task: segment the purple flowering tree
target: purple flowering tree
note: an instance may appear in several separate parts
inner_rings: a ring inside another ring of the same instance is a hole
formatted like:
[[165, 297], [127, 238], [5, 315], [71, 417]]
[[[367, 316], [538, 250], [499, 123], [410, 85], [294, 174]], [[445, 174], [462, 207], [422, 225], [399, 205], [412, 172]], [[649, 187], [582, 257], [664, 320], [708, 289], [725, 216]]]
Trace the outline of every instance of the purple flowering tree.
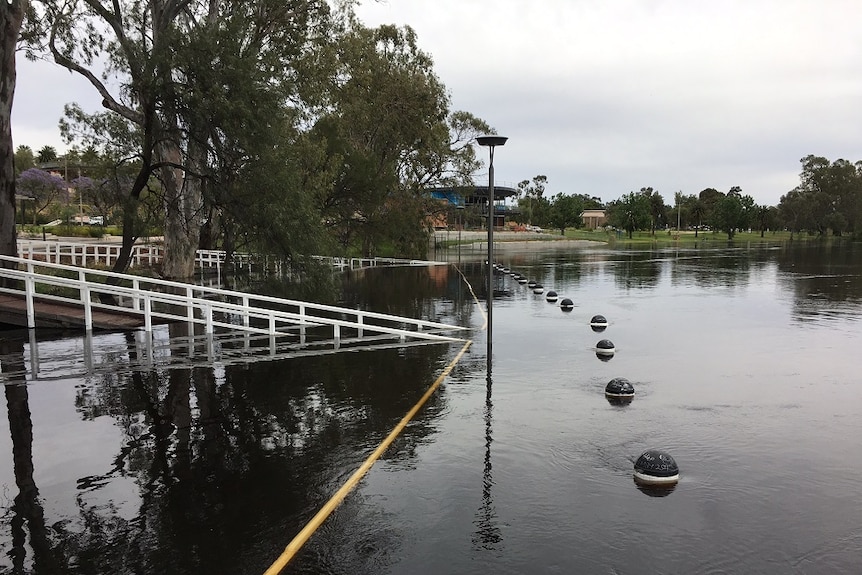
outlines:
[[16, 184], [18, 194], [34, 198], [35, 213], [40, 213], [53, 203], [69, 204], [69, 185], [60, 177], [36, 168], [30, 168], [19, 175]]

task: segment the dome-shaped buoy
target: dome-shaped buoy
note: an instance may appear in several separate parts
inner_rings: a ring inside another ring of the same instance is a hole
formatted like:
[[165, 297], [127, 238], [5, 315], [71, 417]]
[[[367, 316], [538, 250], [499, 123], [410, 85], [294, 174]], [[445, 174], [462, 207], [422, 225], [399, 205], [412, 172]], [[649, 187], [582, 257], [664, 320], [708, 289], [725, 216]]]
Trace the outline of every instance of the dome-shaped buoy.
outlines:
[[679, 480], [679, 471], [678, 466], [672, 456], [665, 452], [660, 450], [651, 449], [644, 452], [636, 461], [634, 465], [634, 477], [637, 482], [642, 484], [662, 486], [676, 484]]
[[613, 355], [615, 352], [615, 346], [610, 340], [604, 339], [599, 341], [596, 345], [596, 354]]
[[606, 386], [605, 391], [606, 396], [621, 399], [627, 398], [630, 399], [634, 397], [635, 391], [633, 386], [630, 381], [624, 378], [612, 378]]
[[544, 293], [544, 288], [542, 284], [541, 284], [536, 283], [533, 287], [533, 293], [536, 294], [540, 294]]
[[596, 353], [596, 357], [603, 362], [609, 362], [614, 356], [614, 354], [609, 354], [598, 351]]
[[560, 306], [563, 311], [571, 311], [574, 307], [572, 300], [568, 298], [565, 298], [561, 301]]
[[518, 281], [519, 284], [527, 284], [528, 282], [527, 278], [523, 276], [519, 276]]
[[608, 321], [604, 316], [600, 315], [596, 315], [591, 318], [590, 322], [590, 326], [596, 328], [594, 327], [606, 328], [608, 325]]
[[503, 273], [510, 273], [510, 269], [506, 267], [503, 267], [502, 269]]
[[558, 295], [556, 291], [550, 290], [546, 293], [546, 300], [551, 303], [553, 303], [557, 301], [558, 297]]
[[534, 280], [529, 280], [528, 283], [528, 287], [532, 288], [538, 283]]

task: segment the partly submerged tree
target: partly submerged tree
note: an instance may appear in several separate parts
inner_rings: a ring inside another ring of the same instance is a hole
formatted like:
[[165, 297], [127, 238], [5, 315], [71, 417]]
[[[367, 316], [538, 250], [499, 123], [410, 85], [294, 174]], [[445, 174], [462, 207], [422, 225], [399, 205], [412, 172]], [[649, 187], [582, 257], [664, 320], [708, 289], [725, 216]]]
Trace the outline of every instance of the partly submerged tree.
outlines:
[[427, 237], [428, 215], [433, 205], [424, 190], [429, 186], [464, 184], [479, 165], [471, 144], [476, 135], [491, 130], [485, 123], [465, 112], [450, 113], [447, 91], [434, 72], [432, 58], [419, 49], [414, 31], [408, 27], [382, 26], [371, 30], [354, 21], [350, 30], [333, 45], [327, 64], [333, 71], [329, 84], [321, 83], [322, 113], [309, 134], [309, 144], [318, 162], [311, 170], [331, 176], [332, 186], [322, 191], [317, 200], [324, 222], [343, 249], [355, 248], [368, 256], [387, 246], [401, 255], [416, 257], [424, 255]]
[[[16, 49], [29, 3], [25, 0], [3, 0], [0, 4], [0, 255], [17, 256], [17, 242], [15, 218], [16, 173], [14, 163], [14, 151], [11, 127], [11, 117], [16, 81]], [[9, 267], [14, 264], [0, 261], [0, 266]]]
[[[125, 158], [131, 153], [138, 171], [127, 197], [132, 205], [146, 192], [160, 194], [164, 208], [165, 257], [162, 272], [169, 277], [190, 277], [206, 208], [219, 188], [219, 176], [240, 168], [254, 157], [241, 144], [255, 135], [267, 136], [282, 126], [279, 121], [267, 126], [272, 107], [263, 102], [275, 102], [287, 107], [296, 91], [294, 61], [309, 42], [328, 38], [325, 27], [331, 9], [324, 0], [258, 0], [242, 3], [223, 1], [200, 3], [182, 0], [117, 1], [107, 5], [97, 0], [80, 0], [46, 10], [44, 16], [51, 29], [49, 48], [56, 62], [87, 79], [102, 98], [107, 112], [90, 116], [72, 113], [74, 121], [88, 123], [90, 134], [97, 134], [96, 125], [112, 127], [111, 138], [125, 139]], [[124, 237], [123, 252], [117, 266], [125, 266], [135, 235], [134, 208], [123, 220]], [[105, 73], [115, 79], [116, 91], [100, 79]]]

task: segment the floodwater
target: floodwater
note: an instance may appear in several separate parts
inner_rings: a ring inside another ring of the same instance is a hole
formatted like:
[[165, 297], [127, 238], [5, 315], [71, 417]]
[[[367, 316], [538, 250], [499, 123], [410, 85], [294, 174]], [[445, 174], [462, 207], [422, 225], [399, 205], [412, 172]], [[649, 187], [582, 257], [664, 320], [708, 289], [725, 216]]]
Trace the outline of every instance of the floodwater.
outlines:
[[[714, 574], [719, 573], [862, 573], [862, 252], [858, 244], [706, 249], [629, 250], [594, 247], [499, 252], [496, 259], [574, 301], [568, 314], [505, 275], [495, 278], [492, 375], [487, 377], [482, 313], [464, 279], [484, 298], [481, 257], [466, 252], [459, 267], [373, 269], [345, 275], [343, 305], [472, 326], [473, 346], [398, 440], [285, 569], [285, 573], [381, 574], [496, 573]], [[31, 340], [26, 332], [0, 335], [0, 354], [8, 417], [0, 419], [0, 573], [58, 573], [263, 573], [285, 546], [381, 441], [456, 355], [460, 344], [321, 347], [306, 355], [293, 348], [255, 353], [226, 341], [199, 345], [174, 329], [157, 331], [151, 343], [139, 333]], [[668, 451], [680, 466], [681, 480], [672, 490], [640, 489], [632, 480], [633, 460], [650, 447]], [[628, 405], [611, 404], [603, 388], [614, 376], [630, 379], [637, 393]], [[608, 362], [597, 358], [594, 345], [606, 337], [617, 349]], [[589, 319], [604, 314], [611, 324], [602, 334], [590, 330]]]

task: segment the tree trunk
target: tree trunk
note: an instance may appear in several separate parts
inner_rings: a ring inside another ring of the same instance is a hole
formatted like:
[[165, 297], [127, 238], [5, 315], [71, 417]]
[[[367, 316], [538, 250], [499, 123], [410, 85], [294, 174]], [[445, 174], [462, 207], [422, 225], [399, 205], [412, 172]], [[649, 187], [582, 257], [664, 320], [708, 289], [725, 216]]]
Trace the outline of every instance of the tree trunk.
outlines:
[[[24, 17], [25, 0], [5, 0], [0, 3], [0, 255], [17, 257], [17, 232], [15, 222], [15, 195], [14, 150], [11, 129], [11, 116], [16, 80], [16, 47]], [[3, 267], [10, 267], [9, 262], [0, 262]]]
[[[181, 150], [176, 142], [164, 139], [158, 146], [159, 161], [168, 164], [161, 168], [161, 177], [165, 198], [164, 255], [162, 273], [167, 278], [180, 279], [192, 277], [194, 273], [195, 258], [200, 234], [201, 187], [199, 172], [194, 165], [191, 171], [185, 171], [177, 166], [187, 165], [183, 160]], [[195, 159], [189, 158], [188, 162], [193, 163]]]

